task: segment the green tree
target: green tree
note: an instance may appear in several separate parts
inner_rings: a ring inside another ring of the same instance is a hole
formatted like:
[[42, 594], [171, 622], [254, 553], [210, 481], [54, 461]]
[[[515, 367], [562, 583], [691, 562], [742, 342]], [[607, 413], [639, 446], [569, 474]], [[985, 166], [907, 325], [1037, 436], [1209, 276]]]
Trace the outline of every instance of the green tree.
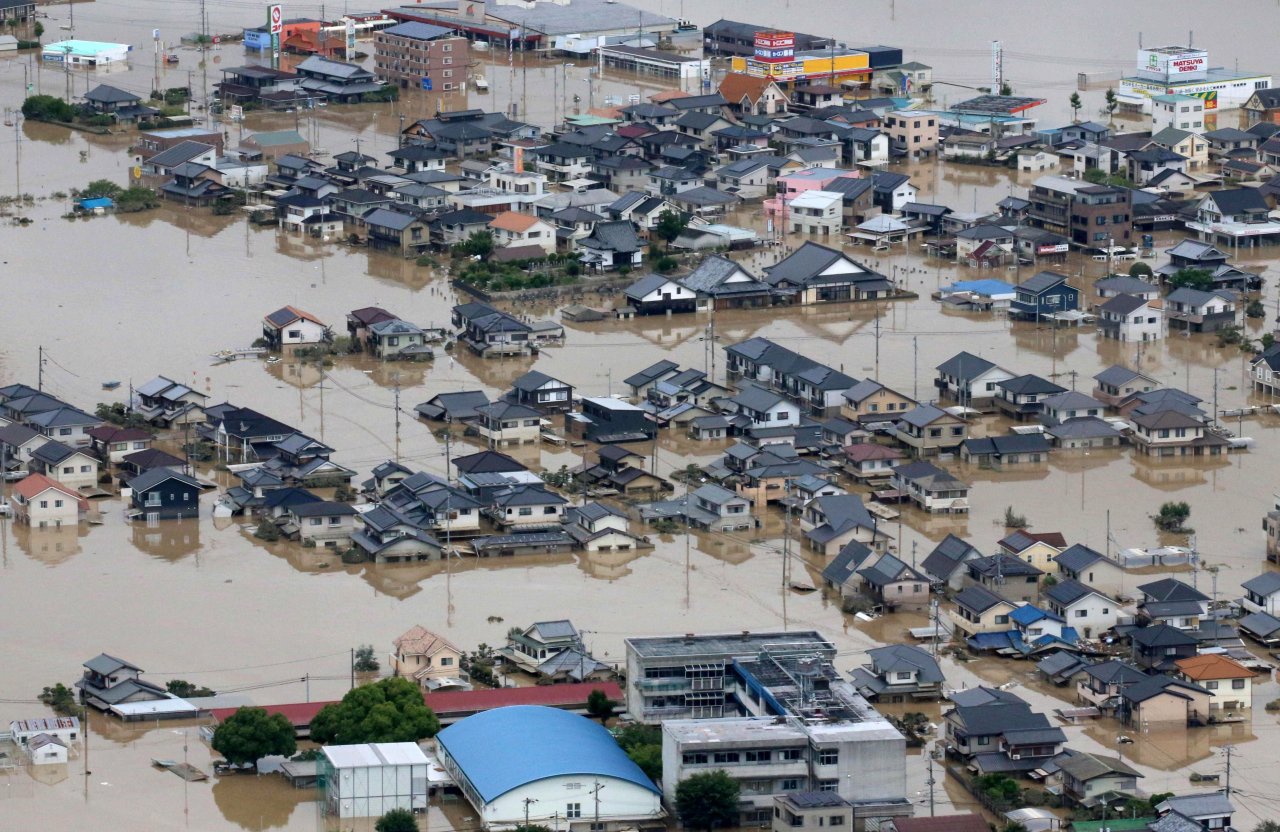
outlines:
[[495, 248], [494, 239], [492, 233], [487, 231], [475, 231], [463, 243], [459, 244], [458, 249], [464, 256], [479, 257], [484, 261], [491, 255]]
[[1253, 828], [1253, 832], [1280, 832], [1280, 823], [1275, 821], [1267, 820], [1261, 822]]
[[89, 182], [80, 192], [81, 197], [116, 197], [122, 192], [123, 188], [119, 185], [107, 179], [100, 179]]
[[353, 667], [358, 672], [371, 672], [379, 670], [380, 665], [375, 656], [375, 652], [372, 645], [362, 645], [355, 650]]
[[688, 220], [683, 215], [666, 209], [659, 215], [658, 222], [651, 232], [665, 243], [665, 247], [669, 248], [670, 244], [687, 228]]
[[25, 118], [42, 121], [71, 122], [75, 115], [75, 109], [70, 104], [50, 95], [37, 95], [26, 98], [22, 106], [22, 112]]
[[1109, 117], [1113, 116], [1117, 108], [1119, 103], [1114, 89], [1109, 87], [1106, 91], [1105, 96], [1105, 109]]
[[1268, 332], [1263, 334], [1259, 340], [1261, 345], [1264, 350], [1269, 350], [1275, 343], [1275, 337], [1273, 333]]
[[1129, 276], [1146, 280], [1152, 278], [1153, 272], [1149, 264], [1138, 262], [1131, 265], [1128, 271]]
[[1092, 184], [1101, 184], [1107, 180], [1108, 176], [1104, 170], [1095, 167], [1085, 171], [1083, 178]]
[[41, 38], [45, 31], [43, 24], [38, 21], [34, 23], [32, 31], [35, 39], [38, 40]]
[[662, 776], [662, 742], [661, 731], [657, 727], [632, 723], [620, 728], [614, 733], [617, 743], [651, 780], [660, 781]]
[[297, 752], [295, 730], [289, 719], [282, 714], [268, 714], [265, 709], [253, 707], [241, 707], [214, 730], [211, 746], [229, 762], [235, 764], [250, 763], [255, 765], [260, 758], [271, 755], [289, 756]]
[[208, 697], [216, 695], [216, 691], [204, 686], [199, 686], [186, 680], [178, 679], [174, 679], [166, 683], [166, 687], [167, 691], [181, 698], [193, 698]]
[[677, 785], [675, 798], [677, 813], [682, 824], [693, 829], [709, 832], [719, 827], [733, 827], [739, 824], [738, 805], [740, 789], [738, 783], [722, 770], [692, 775]]
[[43, 704], [48, 706], [57, 714], [64, 716], [81, 716], [85, 710], [77, 701], [73, 690], [60, 683], [57, 683], [53, 686], [44, 688], [38, 698]]
[[397, 677], [358, 687], [348, 692], [340, 702], [328, 705], [317, 714], [311, 725], [311, 738], [319, 743], [351, 744], [373, 742], [412, 742], [434, 736], [440, 729], [439, 719], [424, 703], [421, 690], [411, 680]]
[[151, 189], [141, 186], [132, 186], [120, 193], [115, 199], [117, 211], [128, 213], [137, 212], [158, 207], [159, 199]]
[[1018, 800], [1021, 791], [1016, 781], [1003, 774], [989, 774], [977, 778], [974, 782], [975, 787], [993, 801], [1002, 802], [1014, 802]]
[[1078, 122], [1078, 113], [1083, 105], [1078, 92], [1073, 92], [1069, 99], [1069, 105], [1073, 112], [1073, 122]]
[[1261, 300], [1255, 298], [1249, 302], [1246, 307], [1245, 314], [1248, 318], [1255, 319], [1259, 319], [1265, 317], [1265, 308]]
[[1013, 90], [1011, 85], [1007, 80], [1002, 82], [998, 93], [1002, 96], [1013, 96]]
[[1212, 286], [1212, 273], [1206, 269], [1190, 268], [1182, 268], [1169, 277], [1168, 282], [1169, 286], [1173, 288], [1187, 287], [1207, 292]]
[[1154, 519], [1155, 524], [1164, 531], [1184, 531], [1184, 525], [1191, 513], [1191, 509], [1188, 503], [1171, 501], [1161, 505], [1159, 512]]
[[601, 689], [594, 689], [589, 694], [586, 703], [587, 711], [590, 716], [600, 720], [602, 724], [608, 720], [614, 714], [615, 704]]
[[679, 266], [678, 262], [675, 258], [668, 255], [664, 255], [655, 259], [653, 263], [653, 270], [661, 274], [667, 274], [675, 270]]
[[411, 810], [400, 808], [389, 811], [378, 819], [375, 825], [375, 832], [417, 832], [418, 826], [415, 818]]

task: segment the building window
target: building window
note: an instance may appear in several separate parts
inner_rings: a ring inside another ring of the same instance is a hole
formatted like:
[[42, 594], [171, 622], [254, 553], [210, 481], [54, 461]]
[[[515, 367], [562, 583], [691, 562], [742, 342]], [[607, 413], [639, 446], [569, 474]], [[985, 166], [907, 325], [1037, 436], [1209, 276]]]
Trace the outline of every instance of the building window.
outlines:
[[568, 803], [566, 806], [566, 818], [581, 818], [581, 803]]
[[1242, 690], [1246, 688], [1246, 679], [1232, 679], [1232, 690]]
[[833, 792], [837, 791], [838, 785], [838, 781], [833, 779], [818, 780], [817, 791], [824, 792]]
[[820, 749], [818, 757], [818, 762], [822, 765], [834, 765], [838, 764], [839, 757], [839, 753], [837, 749]]
[[787, 792], [790, 791], [796, 791], [800, 789], [800, 778], [787, 778], [779, 781], [779, 791]]
[[685, 753], [682, 757], [682, 761], [684, 765], [700, 765], [708, 763], [709, 759], [707, 753]]
[[715, 763], [735, 763], [739, 762], [739, 752], [716, 752], [713, 758]]

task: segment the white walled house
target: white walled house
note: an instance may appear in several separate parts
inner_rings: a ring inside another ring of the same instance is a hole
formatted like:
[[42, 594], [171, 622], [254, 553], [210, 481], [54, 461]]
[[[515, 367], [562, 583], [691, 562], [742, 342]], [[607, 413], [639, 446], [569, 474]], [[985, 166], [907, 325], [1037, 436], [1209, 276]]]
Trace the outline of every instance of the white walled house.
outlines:
[[286, 346], [321, 343], [330, 339], [332, 334], [329, 327], [311, 314], [287, 305], [267, 315], [263, 320], [263, 338], [269, 347], [275, 349]]
[[68, 762], [69, 750], [68, 745], [59, 737], [47, 734], [39, 734], [29, 739], [26, 746], [32, 765], [41, 765], [64, 764]]
[[1144, 342], [1162, 340], [1167, 336], [1168, 322], [1164, 314], [1163, 301], [1159, 299], [1149, 300], [1134, 295], [1122, 294], [1109, 299], [1099, 307], [1100, 316], [1099, 331], [1104, 337], [1127, 342]]
[[590, 719], [554, 708], [534, 706], [515, 706], [492, 709], [470, 716], [444, 729], [436, 738], [440, 763], [475, 810], [482, 828], [508, 828], [528, 823], [556, 825], [571, 832], [587, 832], [598, 821], [606, 830], [638, 825], [663, 818], [660, 789], [626, 756], [606, 729]]
[[36, 528], [55, 527], [77, 524], [81, 515], [87, 508], [87, 503], [80, 495], [58, 482], [39, 474], [31, 474], [16, 485], [12, 497], [14, 514], [17, 520]]
[[1046, 588], [1043, 592], [1049, 610], [1064, 619], [1065, 623], [1086, 638], [1102, 633], [1117, 624], [1118, 604], [1102, 593], [1085, 584], [1068, 579]]

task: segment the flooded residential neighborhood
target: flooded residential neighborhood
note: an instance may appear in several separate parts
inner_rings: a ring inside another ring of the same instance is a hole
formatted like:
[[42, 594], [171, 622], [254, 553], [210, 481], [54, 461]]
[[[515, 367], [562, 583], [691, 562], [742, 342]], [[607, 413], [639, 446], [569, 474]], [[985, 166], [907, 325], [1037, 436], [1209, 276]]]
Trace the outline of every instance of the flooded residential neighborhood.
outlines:
[[1101, 830], [1268, 829], [1280, 816], [1272, 772], [1280, 762], [1280, 479], [1280, 287], [1280, 95], [1273, 93], [1275, 4], [1169, 2], [1158, 17], [1094, 3], [1047, 21], [1013, 2], [976, 10], [934, 2], [692, 4], [673, 0], [450, 0], [357, 10], [308, 4], [95, 2], [41, 5], [0, 0], [0, 594], [7, 660], [0, 676], [0, 829], [642, 831], [679, 828]]

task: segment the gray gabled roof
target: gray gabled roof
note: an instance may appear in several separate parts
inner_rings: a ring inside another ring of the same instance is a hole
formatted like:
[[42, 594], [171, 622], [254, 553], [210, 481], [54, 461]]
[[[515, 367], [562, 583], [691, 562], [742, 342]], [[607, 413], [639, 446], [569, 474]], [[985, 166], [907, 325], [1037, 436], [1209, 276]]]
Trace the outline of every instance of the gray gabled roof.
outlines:
[[85, 662], [83, 666], [93, 672], [101, 675], [108, 676], [122, 669], [128, 669], [142, 673], [142, 669], [128, 662], [105, 653], [101, 654]]
[[873, 553], [872, 549], [865, 544], [857, 541], [852, 541], [845, 545], [824, 569], [822, 573], [824, 580], [836, 586], [843, 586], [857, 571], [863, 562], [867, 560]]
[[1272, 572], [1266, 572], [1242, 583], [1243, 588], [1254, 593], [1265, 597], [1275, 593], [1280, 592], [1280, 573]]
[[953, 572], [969, 559], [982, 556], [980, 552], [966, 541], [953, 534], [948, 534], [920, 564], [929, 575], [941, 580], [948, 580]]
[[957, 604], [980, 614], [1002, 603], [1009, 603], [981, 585], [971, 585], [957, 593], [954, 599]]
[[1065, 275], [1050, 271], [1042, 271], [1020, 284], [1016, 288], [1038, 294], [1064, 283], [1069, 279]]
[[944, 681], [944, 676], [935, 658], [918, 646], [906, 644], [896, 644], [869, 650], [868, 655], [876, 671], [883, 674], [899, 671], [913, 671], [917, 673], [917, 681], [924, 683], [935, 683]]
[[1054, 557], [1054, 561], [1062, 568], [1072, 572], [1079, 572], [1095, 562], [1107, 560], [1102, 554], [1082, 544], [1074, 544]]
[[962, 351], [936, 367], [937, 371], [942, 374], [963, 380], [971, 380], [980, 376], [997, 366], [994, 363], [966, 351]]
[[162, 483], [172, 479], [192, 488], [199, 489], [200, 485], [198, 481], [187, 475], [169, 468], [159, 467], [150, 469], [128, 481], [127, 486], [135, 492], [144, 492], [152, 489]]
[[1145, 377], [1143, 373], [1118, 365], [1113, 365], [1092, 377], [1100, 383], [1119, 387], [1139, 377]]
[[137, 102], [141, 100], [138, 95], [108, 84], [99, 84], [87, 92], [84, 97], [86, 101], [99, 104], [125, 104]]
[[1081, 599], [1093, 594], [1101, 595], [1103, 594], [1085, 584], [1073, 579], [1068, 579], [1057, 583], [1045, 589], [1044, 594], [1048, 599], [1064, 607], [1072, 604]]
[[1073, 417], [1060, 423], [1046, 428], [1046, 433], [1060, 440], [1065, 439], [1084, 439], [1121, 436], [1121, 432], [1105, 420], [1095, 416]]
[[1149, 302], [1144, 298], [1129, 294], [1119, 294], [1105, 301], [1100, 307], [1101, 311], [1125, 317], [1145, 305]]

